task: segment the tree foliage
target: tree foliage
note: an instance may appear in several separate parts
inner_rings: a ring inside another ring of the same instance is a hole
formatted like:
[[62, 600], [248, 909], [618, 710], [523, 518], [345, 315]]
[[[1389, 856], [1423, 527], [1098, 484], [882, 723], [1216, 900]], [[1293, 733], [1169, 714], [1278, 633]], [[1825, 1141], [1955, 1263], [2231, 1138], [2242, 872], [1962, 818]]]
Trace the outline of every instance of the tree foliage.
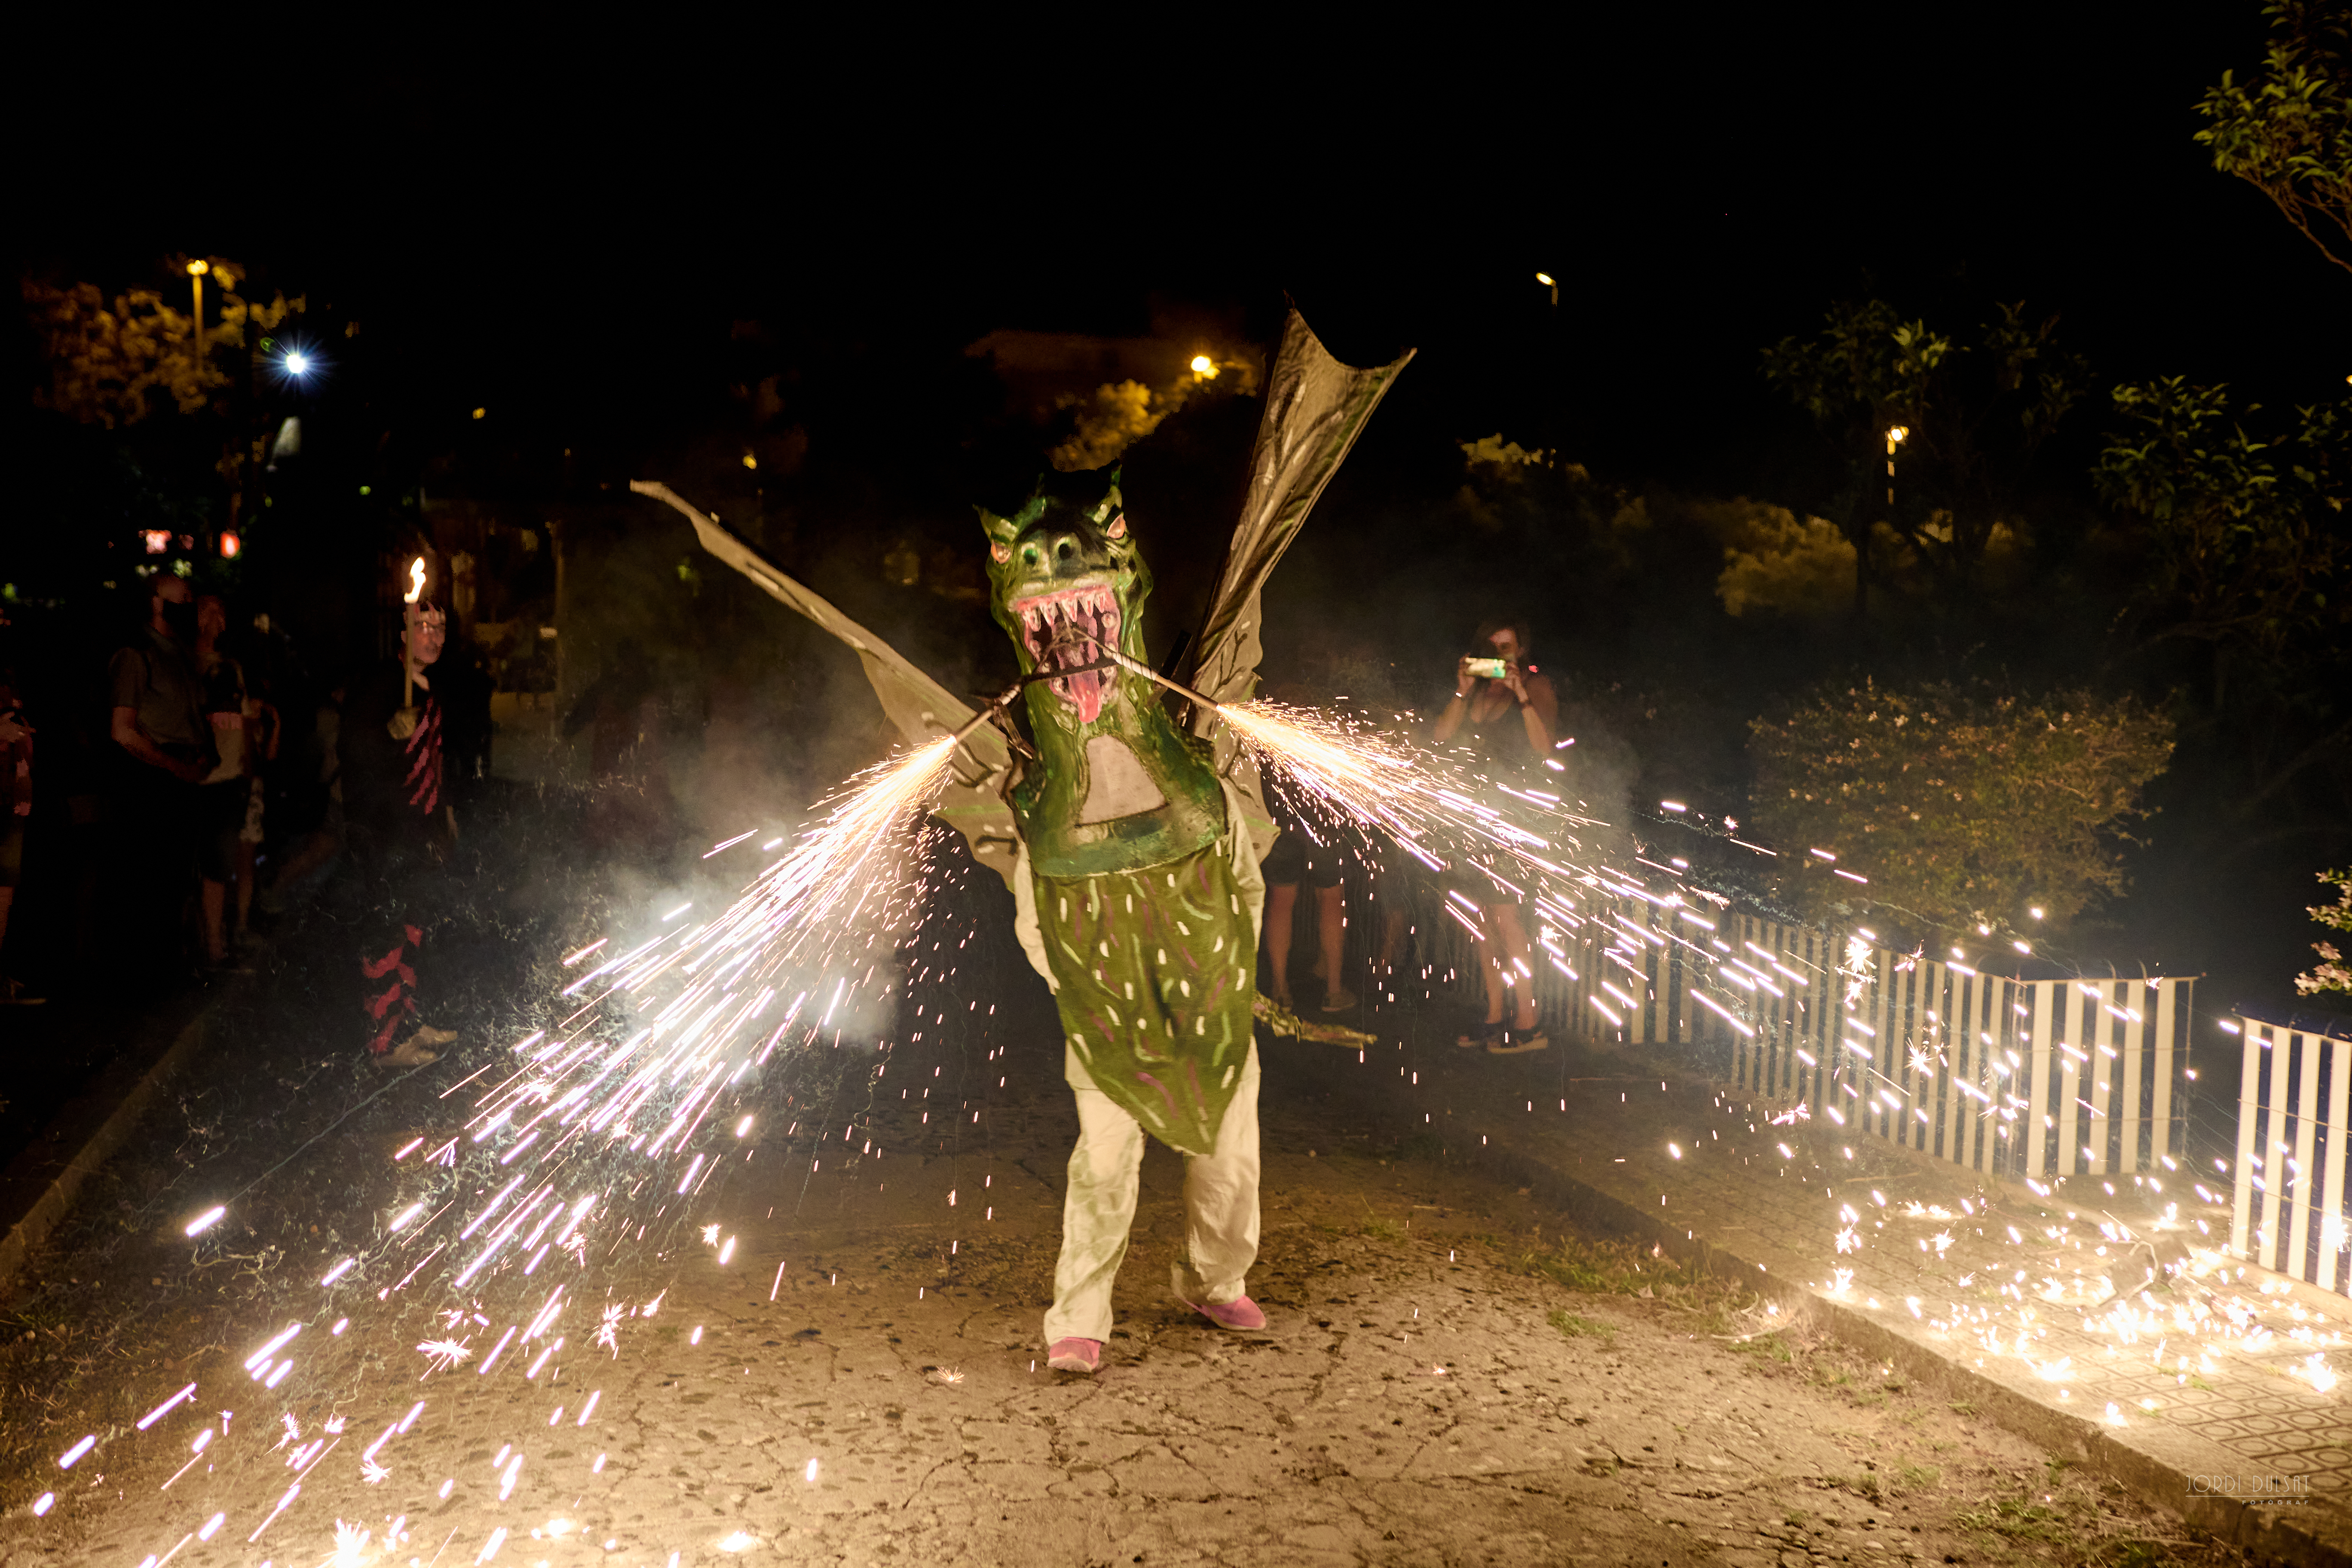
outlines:
[[[2022, 535], [2022, 469], [2081, 397], [2088, 376], [2083, 361], [2058, 347], [2056, 316], [2032, 320], [2022, 302], [2000, 304], [1969, 339], [1903, 317], [1884, 300], [1832, 304], [1817, 336], [1787, 338], [1764, 352], [1764, 375], [1809, 416], [1838, 452], [1845, 478], [1838, 490], [1811, 502], [1862, 547], [1878, 527], [1890, 527], [1932, 585], [1948, 593], [1976, 588], [1986, 560]], [[1897, 458], [1896, 502], [1887, 505], [1884, 466], [1887, 431], [1899, 426], [1908, 433]], [[1895, 563], [1880, 563], [1868, 573], [1872, 581], [1890, 581]]]
[[2207, 124], [2195, 139], [2210, 148], [2216, 170], [2245, 180], [2267, 195], [2293, 225], [2337, 266], [2352, 270], [2352, 67], [2346, 56], [2352, 40], [2352, 11], [2339, 0], [2276, 0], [2265, 7], [2274, 33], [2260, 73], [2242, 86], [2230, 72], [2197, 105]]
[[206, 280], [218, 301], [218, 320], [205, 329], [199, 353], [192, 313], [179, 310], [156, 289], [131, 289], [109, 299], [97, 285], [86, 282], [59, 286], [27, 278], [21, 286], [29, 324], [41, 341], [49, 374], [48, 384], [35, 393], [37, 404], [81, 423], [113, 428], [140, 422], [166, 398], [183, 414], [196, 414], [235, 384], [215, 360], [215, 350], [245, 348], [248, 332], [268, 332], [306, 304], [278, 293], [268, 304], [255, 304], [236, 292], [246, 269], [232, 261], [211, 258]]
[[[1862, 900], [1884, 904], [1938, 930], [2026, 924], [2029, 907], [2042, 908], [2045, 929], [2067, 922], [2097, 897], [2124, 889], [2120, 847], [2142, 817], [2141, 789], [2166, 766], [2172, 750], [2171, 721], [2128, 697], [2109, 700], [2082, 689], [2025, 699], [1979, 682], [1932, 681], [1901, 688], [1872, 684], [1818, 691], [1781, 718], [1752, 721], [1749, 744], [1759, 828], [1782, 845], [1787, 896], [1811, 917]], [[1869, 879], [1866, 887], [1838, 878], [1809, 852], [1817, 847], [1838, 856], [1837, 866]]]
[[2115, 389], [2114, 399], [2128, 427], [2102, 451], [2094, 471], [2102, 498], [2144, 521], [2149, 543], [2139, 603], [2155, 637], [2184, 638], [2241, 648], [2276, 661], [2299, 633], [2343, 616], [2344, 601], [2330, 591], [2347, 559], [2341, 487], [2347, 423], [2342, 407], [2301, 407], [2284, 429], [2265, 439], [2232, 413], [2226, 389], [2173, 377]]
[[[2352, 968], [2344, 963], [2342, 952], [2331, 942], [2322, 942], [2312, 944], [2320, 961], [2310, 972], [2296, 977], [2294, 984], [2298, 993], [2308, 994], [2332, 991], [2352, 993]], [[2352, 868], [2322, 871], [2316, 875], [2319, 881], [2338, 887], [2340, 896], [2333, 906], [2307, 906], [2308, 914], [2319, 924], [2336, 931], [2352, 931]]]

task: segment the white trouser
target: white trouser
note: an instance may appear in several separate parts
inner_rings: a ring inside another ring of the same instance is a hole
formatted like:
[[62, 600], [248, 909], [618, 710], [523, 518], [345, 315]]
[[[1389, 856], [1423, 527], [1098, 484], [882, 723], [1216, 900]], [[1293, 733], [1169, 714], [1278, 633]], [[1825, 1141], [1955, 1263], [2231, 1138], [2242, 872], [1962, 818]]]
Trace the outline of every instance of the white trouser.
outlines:
[[[1097, 1089], [1066, 1047], [1066, 1073], [1076, 1097], [1081, 1133], [1068, 1164], [1063, 1243], [1055, 1271], [1055, 1300], [1044, 1321], [1047, 1344], [1066, 1337], [1107, 1341], [1112, 1323], [1112, 1283], [1127, 1251], [1138, 1195], [1145, 1134], [1135, 1117]], [[1246, 1273], [1256, 1258], [1260, 1229], [1259, 1061], [1253, 1044], [1210, 1156], [1187, 1156], [1184, 1189], [1186, 1218], [1183, 1253], [1171, 1268], [1171, 1289], [1189, 1302], [1226, 1303], [1246, 1294]]]

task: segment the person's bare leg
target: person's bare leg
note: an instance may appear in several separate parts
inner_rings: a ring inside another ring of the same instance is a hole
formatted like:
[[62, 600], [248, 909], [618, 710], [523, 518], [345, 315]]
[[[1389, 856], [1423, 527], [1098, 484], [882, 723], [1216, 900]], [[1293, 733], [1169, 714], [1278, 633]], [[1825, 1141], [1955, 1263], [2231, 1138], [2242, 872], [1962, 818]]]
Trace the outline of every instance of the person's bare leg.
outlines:
[[[1396, 962], [1403, 951], [1410, 923], [1411, 900], [1401, 894], [1396, 886], [1391, 886], [1390, 900], [1380, 908], [1381, 929], [1379, 960], [1379, 972], [1383, 979], [1391, 978]], [[1379, 890], [1376, 887], [1370, 896], [1377, 903]]]
[[223, 922], [226, 890], [225, 883], [205, 879], [200, 881], [204, 940], [207, 959], [215, 964], [225, 962], [226, 954]]
[[1293, 932], [1292, 923], [1297, 890], [1297, 884], [1277, 884], [1268, 887], [1264, 926], [1268, 949], [1274, 999], [1288, 1006], [1290, 1000], [1286, 973]]
[[[1523, 1030], [1532, 1029], [1538, 1022], [1538, 1011], [1532, 984], [1531, 947], [1517, 906], [1498, 903], [1488, 914], [1497, 928], [1503, 957], [1494, 971], [1497, 989], [1502, 984], [1502, 963], [1512, 963], [1512, 989], [1516, 995], [1515, 1027]], [[1499, 1020], [1499, 998], [1493, 1010]]]
[[1345, 912], [1344, 884], [1316, 889], [1317, 916], [1326, 1005], [1344, 998], [1351, 999], [1343, 980], [1343, 959]]
[[1490, 1026], [1503, 1023], [1506, 1008], [1506, 988], [1503, 981], [1497, 943], [1491, 934], [1478, 941], [1476, 950], [1482, 978], [1487, 999], [1486, 1021]]

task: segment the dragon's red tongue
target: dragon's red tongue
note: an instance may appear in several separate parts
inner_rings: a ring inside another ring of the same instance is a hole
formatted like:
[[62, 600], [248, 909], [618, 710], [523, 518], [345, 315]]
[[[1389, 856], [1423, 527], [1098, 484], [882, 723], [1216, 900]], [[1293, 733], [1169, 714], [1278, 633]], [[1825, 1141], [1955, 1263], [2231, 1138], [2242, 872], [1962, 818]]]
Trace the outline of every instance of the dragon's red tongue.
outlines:
[[1103, 703], [1105, 671], [1089, 670], [1066, 677], [1064, 681], [1068, 696], [1079, 713], [1082, 722], [1091, 723], [1097, 719]]

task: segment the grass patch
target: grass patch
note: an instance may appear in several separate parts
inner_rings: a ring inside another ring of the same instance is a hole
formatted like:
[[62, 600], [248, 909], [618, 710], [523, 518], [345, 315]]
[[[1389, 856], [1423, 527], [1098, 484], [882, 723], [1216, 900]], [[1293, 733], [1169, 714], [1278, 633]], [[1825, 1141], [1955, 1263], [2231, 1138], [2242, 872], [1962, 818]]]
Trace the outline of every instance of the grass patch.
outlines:
[[1732, 1349], [1782, 1364], [1793, 1364], [1794, 1353], [1780, 1331], [1776, 1331], [1733, 1343]]
[[2055, 1542], [2061, 1539], [2063, 1515], [2057, 1508], [2021, 1497], [1995, 1499], [1955, 1513], [1954, 1523], [1962, 1530], [2019, 1541]]
[[1516, 1251], [1504, 1247], [1503, 1262], [1516, 1272], [1546, 1279], [1579, 1292], [1654, 1298], [1705, 1315], [1707, 1332], [1731, 1332], [1731, 1313], [1754, 1302], [1753, 1293], [1701, 1268], [1696, 1260], [1687, 1263], [1656, 1251], [1619, 1240], [1589, 1240], [1568, 1236], [1549, 1247], [1521, 1245]]
[[1896, 1478], [1904, 1486], [1924, 1489], [1940, 1485], [1942, 1478], [1941, 1468], [1936, 1466], [1905, 1465], [1896, 1471]]
[[1549, 1323], [1565, 1336], [1570, 1338], [1592, 1338], [1606, 1341], [1613, 1338], [1613, 1330], [1606, 1323], [1561, 1310], [1555, 1310], [1547, 1316]]
[[1401, 1227], [1391, 1221], [1378, 1215], [1373, 1215], [1361, 1222], [1358, 1233], [1365, 1237], [1386, 1240], [1395, 1240], [1401, 1238], [1403, 1233]]

